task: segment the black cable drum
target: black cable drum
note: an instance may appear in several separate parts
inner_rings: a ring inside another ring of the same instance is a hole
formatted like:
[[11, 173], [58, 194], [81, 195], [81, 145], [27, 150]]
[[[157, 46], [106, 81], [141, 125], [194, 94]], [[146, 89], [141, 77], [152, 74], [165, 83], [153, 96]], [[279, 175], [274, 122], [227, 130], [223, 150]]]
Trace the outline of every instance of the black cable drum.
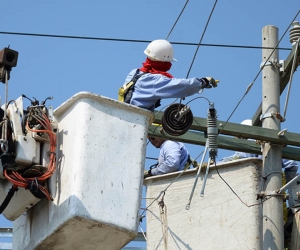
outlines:
[[187, 113], [182, 116], [181, 119], [178, 119], [179, 113], [184, 107], [185, 109], [185, 105], [181, 104], [172, 104], [165, 110], [163, 115], [162, 118], [162, 126], [164, 130], [165, 131], [169, 134], [173, 136], [178, 136], [182, 135], [188, 131], [191, 126], [193, 122], [193, 115], [191, 110], [188, 110]]

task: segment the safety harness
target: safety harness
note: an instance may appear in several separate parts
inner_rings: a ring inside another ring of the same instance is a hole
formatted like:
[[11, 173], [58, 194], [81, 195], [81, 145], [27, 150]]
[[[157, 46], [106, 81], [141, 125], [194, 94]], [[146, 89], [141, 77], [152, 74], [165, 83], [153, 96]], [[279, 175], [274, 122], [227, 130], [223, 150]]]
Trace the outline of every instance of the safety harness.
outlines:
[[188, 154], [188, 159], [185, 165], [184, 170], [189, 169], [191, 165], [192, 166], [195, 168], [197, 168], [199, 165], [196, 160], [195, 160], [189, 155]]
[[[130, 81], [119, 88], [118, 97], [118, 101], [127, 103], [129, 104], [132, 97], [132, 94], [134, 90], [134, 87], [137, 81], [140, 77], [149, 72], [142, 72], [140, 75], [140, 69], [137, 69], [134, 75]], [[161, 99], [157, 100], [154, 106], [156, 108], [160, 106], [161, 105], [160, 103]], [[150, 106], [149, 108], [151, 108]]]
[[134, 90], [134, 86], [138, 79], [143, 75], [147, 73], [148, 72], [144, 72], [140, 74], [139, 75], [140, 70], [138, 69], [137, 69], [134, 75], [130, 81], [119, 88], [118, 96], [118, 100], [122, 102], [128, 103], [129, 104], [132, 97], [132, 94]]

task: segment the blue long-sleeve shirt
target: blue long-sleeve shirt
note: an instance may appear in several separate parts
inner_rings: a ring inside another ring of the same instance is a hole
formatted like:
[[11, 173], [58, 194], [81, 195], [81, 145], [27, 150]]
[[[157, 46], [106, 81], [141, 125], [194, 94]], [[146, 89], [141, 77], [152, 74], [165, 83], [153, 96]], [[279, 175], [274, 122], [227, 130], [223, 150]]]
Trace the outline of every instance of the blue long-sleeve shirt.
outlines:
[[[226, 162], [239, 159], [254, 157], [261, 159], [263, 157], [260, 155], [254, 154], [242, 152], [235, 152], [233, 155], [229, 156], [223, 158], [220, 162]], [[297, 162], [293, 160], [283, 159], [282, 160], [282, 168], [286, 170], [287, 171], [293, 171], [298, 170], [298, 166]]]
[[[140, 77], [137, 81], [135, 85], [130, 104], [153, 111], [154, 111], [156, 101], [167, 98], [182, 98], [193, 95], [201, 90], [205, 84], [203, 80], [195, 78], [187, 78], [189, 79], [181, 78], [169, 78], [165, 76], [160, 74], [156, 74], [146, 73]], [[136, 72], [136, 69], [133, 69], [126, 78], [125, 83], [129, 83]]]
[[186, 148], [182, 143], [174, 141], [166, 140], [161, 146], [158, 160], [158, 164], [156, 168], [152, 168], [151, 173], [151, 175], [160, 175], [177, 171], [183, 170], [188, 159], [189, 154], [187, 149]]

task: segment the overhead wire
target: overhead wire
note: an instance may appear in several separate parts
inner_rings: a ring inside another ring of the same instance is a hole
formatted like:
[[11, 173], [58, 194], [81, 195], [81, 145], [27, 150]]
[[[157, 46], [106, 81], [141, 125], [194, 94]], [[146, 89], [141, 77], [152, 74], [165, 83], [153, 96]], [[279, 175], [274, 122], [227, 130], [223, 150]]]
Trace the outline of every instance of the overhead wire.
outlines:
[[216, 5], [218, 1], [219, 0], [216, 0], [210, 13], [209, 17], [207, 21], [203, 32], [199, 42], [196, 50], [194, 54], [194, 56], [191, 63], [190, 67], [187, 74], [186, 78], [188, 78], [190, 72], [196, 57], [198, 51], [201, 43], [203, 39], [205, 33], [209, 23], [212, 15], [214, 11]]
[[[216, 6], [216, 5], [218, 1], [219, 0], [216, 0], [211, 11], [207, 21], [204, 29], [201, 36], [200, 40], [198, 44], [192, 60], [191, 64], [187, 73], [186, 79], [187, 78], [188, 78], [192, 67], [194, 62], [199, 49], [201, 43], [203, 39], [204, 35], [206, 31], [212, 15]], [[182, 100], [186, 99], [181, 97], [180, 102], [178, 106], [178, 112], [179, 114], [179, 110], [181, 105]]]
[[[167, 41], [168, 39], [176, 25], [180, 18], [183, 13], [183, 12], [185, 9], [189, 1], [190, 0], [187, 0], [184, 5], [179, 15], [173, 25], [169, 33], [166, 38]], [[177, 99], [172, 102], [175, 103], [178, 98]]]
[[[54, 38], [69, 39], [90, 40], [106, 41], [119, 42], [124, 42], [145, 43], [149, 43], [152, 41], [148, 40], [128, 39], [119, 38], [115, 38], [93, 37], [79, 36], [67, 35], [45, 34], [32, 33], [16, 32], [10, 32], [0, 31], [0, 35], [7, 35], [28, 36], [39, 37]], [[203, 46], [214, 47], [234, 48], [247, 49], [274, 49], [271, 47], [252, 46], [244, 45], [239, 45], [217, 44], [210, 44], [202, 43], [199, 45]], [[192, 46], [197, 46], [200, 44], [198, 43], [186, 42], [174, 42], [170, 41], [170, 43], [177, 45]], [[286, 50], [290, 51], [293, 49], [289, 48], [278, 48], [276, 49], [282, 50]]]
[[167, 41], [169, 37], [177, 23], [181, 16], [189, 1], [190, 0], [187, 0], [178, 17], [177, 18], [170, 31], [166, 38]]
[[286, 97], [285, 103], [283, 116], [285, 120], [287, 109], [290, 94], [291, 84], [292, 86], [293, 73], [294, 75], [296, 61], [298, 49], [299, 48], [300, 38], [298, 38], [298, 40], [295, 45], [296, 47], [294, 56], [292, 66], [289, 82], [289, 84]]

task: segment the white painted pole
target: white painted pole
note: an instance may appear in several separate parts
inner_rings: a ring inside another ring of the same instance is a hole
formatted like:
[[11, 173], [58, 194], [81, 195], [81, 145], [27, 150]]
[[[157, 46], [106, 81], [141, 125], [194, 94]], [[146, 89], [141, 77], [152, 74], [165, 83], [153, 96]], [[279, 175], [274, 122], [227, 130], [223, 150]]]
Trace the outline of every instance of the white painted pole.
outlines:
[[[279, 69], [277, 66], [277, 62], [279, 62], [278, 54], [278, 50], [273, 51], [271, 48], [275, 48], [278, 42], [278, 28], [274, 26], [268, 25], [263, 28], [262, 33], [262, 45], [271, 49], [263, 49], [262, 54], [262, 65], [269, 58], [262, 71], [262, 126], [265, 128], [280, 130], [280, 120], [276, 118], [273, 114], [280, 112], [280, 84]], [[281, 196], [273, 196], [263, 203], [263, 250], [274, 249], [284, 249], [283, 211], [283, 201]], [[281, 146], [271, 144], [267, 142], [263, 145], [263, 176], [266, 177], [264, 188], [267, 193], [271, 193], [276, 190], [280, 189], [282, 185], [282, 151]]]

